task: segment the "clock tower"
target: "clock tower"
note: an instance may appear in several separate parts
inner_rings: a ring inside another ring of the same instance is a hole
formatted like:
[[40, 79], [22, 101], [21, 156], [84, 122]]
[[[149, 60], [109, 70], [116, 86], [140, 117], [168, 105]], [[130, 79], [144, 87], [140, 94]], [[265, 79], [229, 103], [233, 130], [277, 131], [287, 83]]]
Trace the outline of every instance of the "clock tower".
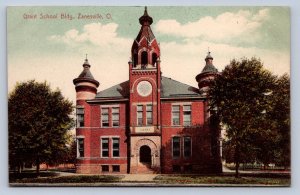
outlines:
[[133, 173], [141, 172], [141, 169], [146, 166], [149, 169], [160, 172], [161, 129], [160, 98], [161, 81], [160, 58], [160, 48], [150, 26], [153, 22], [153, 18], [148, 15], [147, 7], [145, 7], [144, 15], [139, 18], [141, 28], [136, 38], [133, 43], [131, 51], [131, 59], [129, 62], [129, 78], [130, 94], [129, 98], [130, 106], [129, 110], [130, 114], [130, 119], [129, 123], [130, 129], [130, 150], [131, 154], [130, 163], [130, 172]]

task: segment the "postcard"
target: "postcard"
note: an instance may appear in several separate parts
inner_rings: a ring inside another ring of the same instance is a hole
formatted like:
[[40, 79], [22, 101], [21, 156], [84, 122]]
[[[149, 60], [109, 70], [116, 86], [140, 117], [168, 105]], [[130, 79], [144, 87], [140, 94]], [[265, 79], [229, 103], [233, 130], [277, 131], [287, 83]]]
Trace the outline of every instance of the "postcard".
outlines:
[[115, 7], [95, 6], [12, 6], [7, 8], [8, 127], [9, 137], [9, 186], [186, 186], [282, 186], [289, 187], [291, 183], [290, 110], [290, 8], [280, 6], [236, 6], [231, 7], [213, 6], [119, 6]]

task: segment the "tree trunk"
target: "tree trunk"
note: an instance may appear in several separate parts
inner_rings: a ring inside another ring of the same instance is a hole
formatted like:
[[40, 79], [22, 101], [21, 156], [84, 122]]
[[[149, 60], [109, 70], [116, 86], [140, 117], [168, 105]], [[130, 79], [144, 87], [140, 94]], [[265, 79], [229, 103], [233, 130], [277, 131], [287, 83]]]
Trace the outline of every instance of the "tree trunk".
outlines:
[[36, 174], [38, 178], [40, 174], [40, 161], [39, 157], [37, 157], [36, 162]]
[[240, 158], [240, 153], [239, 148], [240, 147], [236, 146], [235, 151], [235, 177], [238, 178], [239, 178], [239, 172]]

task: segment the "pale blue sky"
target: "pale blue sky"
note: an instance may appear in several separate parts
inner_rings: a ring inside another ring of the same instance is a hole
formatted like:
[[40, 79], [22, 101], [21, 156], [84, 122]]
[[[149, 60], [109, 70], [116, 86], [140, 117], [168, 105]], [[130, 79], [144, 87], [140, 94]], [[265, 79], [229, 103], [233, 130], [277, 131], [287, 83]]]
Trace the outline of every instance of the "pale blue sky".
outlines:
[[[128, 68], [127, 63], [129, 59], [132, 42], [139, 32], [140, 26], [138, 19], [144, 12], [144, 6], [126, 7], [93, 7], [11, 7], [7, 8], [8, 62], [8, 87], [9, 91], [15, 86], [16, 82], [34, 79], [40, 81], [47, 80], [53, 88], [59, 88], [68, 99], [75, 100], [75, 92], [72, 81], [82, 70], [82, 63], [86, 53], [92, 66], [91, 70], [95, 78], [101, 83], [98, 90], [102, 90], [128, 79]], [[204, 65], [204, 59], [209, 47], [214, 59], [214, 64], [220, 71], [234, 58], [246, 57], [250, 58], [254, 56], [261, 59], [266, 68], [279, 75], [290, 71], [290, 15], [288, 7], [234, 7], [168, 6], [164, 7], [154, 6], [148, 6], [148, 12], [154, 21], [151, 27], [161, 47], [162, 72], [164, 76], [170, 77], [193, 86], [198, 86], [194, 78], [202, 69]], [[101, 19], [80, 19], [79, 15], [101, 15]], [[61, 14], [72, 16], [72, 20], [61, 18]], [[47, 15], [55, 16], [54, 19], [41, 19]]]

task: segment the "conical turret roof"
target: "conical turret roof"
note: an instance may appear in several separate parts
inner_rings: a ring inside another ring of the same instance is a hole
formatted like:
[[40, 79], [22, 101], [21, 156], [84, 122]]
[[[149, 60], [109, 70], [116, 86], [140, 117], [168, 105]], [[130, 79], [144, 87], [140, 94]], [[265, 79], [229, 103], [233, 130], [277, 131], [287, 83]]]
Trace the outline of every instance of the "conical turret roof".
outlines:
[[210, 53], [212, 52], [208, 52], [208, 53], [205, 59], [206, 63], [206, 64], [205, 66], [201, 72], [201, 73], [212, 72], [217, 73], [218, 71], [216, 67], [214, 66], [212, 62], [213, 58]]
[[96, 84], [97, 88], [99, 86], [99, 82], [96, 80], [94, 78], [90, 70], [91, 65], [89, 63], [87, 58], [86, 58], [83, 65], [81, 66], [83, 66], [83, 70], [78, 77], [73, 80], [73, 82], [74, 84], [79, 82], [86, 81], [91, 82], [95, 84]]
[[78, 77], [79, 78], [83, 78], [94, 79], [94, 78], [91, 72], [90, 71], [90, 66], [91, 66], [88, 61], [88, 59], [85, 59], [85, 61], [83, 65], [84, 69], [83, 70]]

